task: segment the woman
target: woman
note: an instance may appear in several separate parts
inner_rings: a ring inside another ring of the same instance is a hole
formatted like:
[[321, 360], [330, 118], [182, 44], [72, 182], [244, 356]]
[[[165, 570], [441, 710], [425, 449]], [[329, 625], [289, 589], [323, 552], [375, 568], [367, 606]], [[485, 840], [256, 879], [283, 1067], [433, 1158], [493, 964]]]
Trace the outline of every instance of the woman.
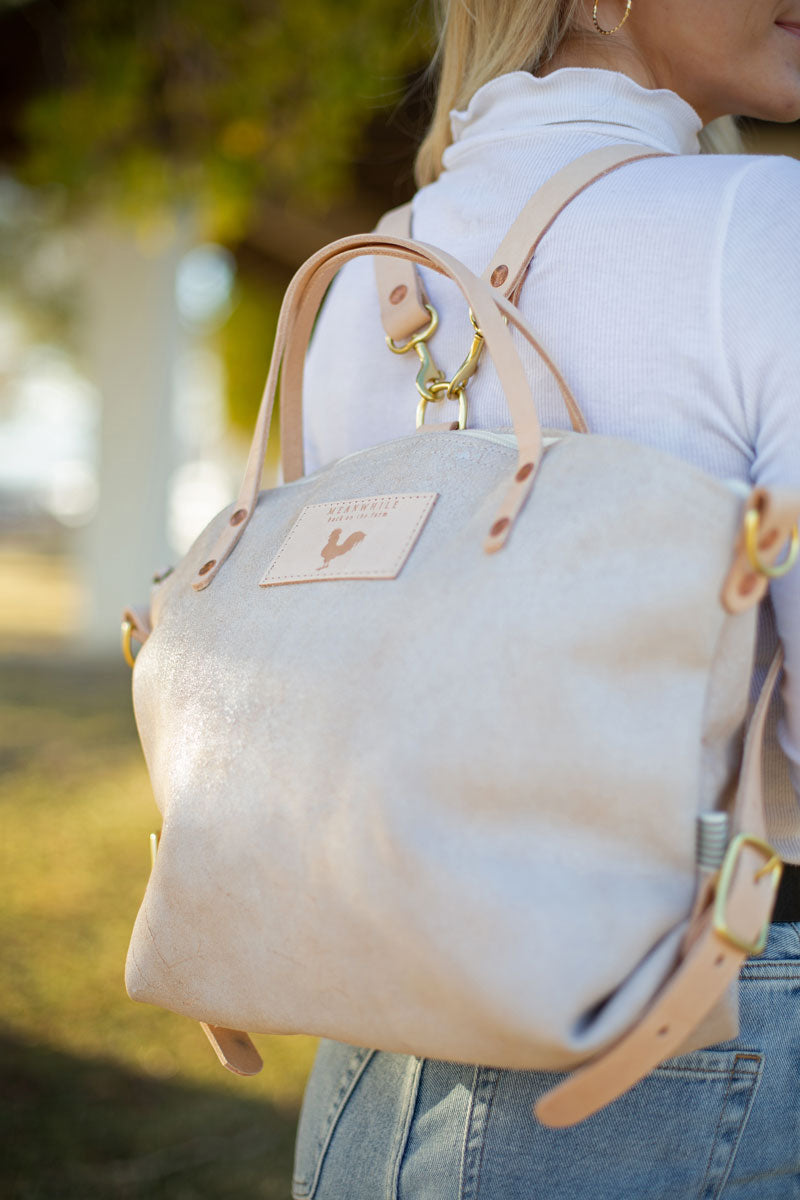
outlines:
[[[541, 244], [521, 295], [519, 306], [567, 377], [593, 430], [660, 447], [721, 478], [800, 485], [800, 164], [785, 158], [698, 154], [701, 147], [738, 149], [730, 113], [783, 122], [800, 119], [800, 0], [469, 0], [450, 0], [444, 11], [440, 90], [432, 126], [419, 154], [412, 236], [443, 247], [480, 274], [528, 197], [566, 163], [597, 147], [628, 141], [672, 155], [628, 165], [588, 189], [563, 212]], [[800, 1107], [797, 1100], [797, 1064], [800, 1060], [800, 893], [797, 867], [787, 870], [766, 954], [746, 964], [740, 982], [741, 1023], [739, 1039], [670, 1060], [624, 1097], [572, 1130], [547, 1130], [530, 1116], [533, 1100], [554, 1083], [552, 1074], [443, 1063], [322, 1042], [305, 1100], [298, 1138], [294, 1195], [309, 1199], [484, 1200], [733, 1196], [763, 1200], [800, 1194]], [[363, 258], [348, 265], [332, 288], [309, 358], [305, 389], [307, 465], [312, 469], [342, 455], [411, 430], [415, 405], [412, 364], [385, 349], [371, 262]], [[776, 704], [768, 764], [769, 836], [789, 864], [800, 861], [800, 579], [799, 569], [775, 585], [762, 619], [759, 662], [768, 662], [778, 630], [787, 654], [782, 706]], [[450, 282], [426, 272], [425, 287], [442, 320], [430, 349], [448, 373], [462, 361], [470, 341], [463, 306]], [[509, 424], [495, 375], [486, 369], [469, 382], [470, 425], [485, 428]], [[544, 426], [564, 426], [564, 415], [531, 352], [526, 359]], [[382, 387], [374, 397], [364, 382], [377, 379]]]

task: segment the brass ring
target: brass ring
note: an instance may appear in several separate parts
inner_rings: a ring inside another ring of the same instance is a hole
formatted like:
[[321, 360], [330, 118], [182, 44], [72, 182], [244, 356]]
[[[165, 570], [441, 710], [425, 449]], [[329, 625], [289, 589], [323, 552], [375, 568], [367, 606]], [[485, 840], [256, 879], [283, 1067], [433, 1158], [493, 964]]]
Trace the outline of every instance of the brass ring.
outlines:
[[132, 669], [135, 663], [135, 658], [132, 651], [132, 644], [133, 626], [131, 621], [123, 620], [121, 627], [121, 637], [122, 653], [126, 663]]
[[[448, 394], [450, 383], [446, 381], [433, 381], [429, 386], [432, 399], [423, 396], [418, 405], [416, 425], [419, 430], [424, 424], [427, 405], [433, 401], [438, 403], [437, 393], [441, 393], [444, 398], [451, 398]], [[459, 408], [458, 425], [459, 430], [466, 429], [468, 407], [465, 387], [461, 386], [457, 389], [455, 394], [452, 398], [458, 401]]]
[[776, 565], [765, 564], [760, 557], [758, 545], [761, 515], [757, 507], [751, 507], [746, 511], [744, 520], [745, 542], [745, 548], [748, 559], [754, 571], [761, 575], [770, 579], [775, 579], [783, 577], [790, 571], [797, 561], [800, 550], [800, 534], [796, 523], [791, 532], [787, 554], [783, 562]]

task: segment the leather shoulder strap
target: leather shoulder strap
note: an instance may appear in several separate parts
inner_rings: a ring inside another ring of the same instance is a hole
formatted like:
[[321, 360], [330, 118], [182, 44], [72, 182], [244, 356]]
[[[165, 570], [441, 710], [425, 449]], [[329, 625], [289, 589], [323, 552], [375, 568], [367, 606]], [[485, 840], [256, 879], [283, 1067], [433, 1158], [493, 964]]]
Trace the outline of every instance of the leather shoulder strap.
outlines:
[[[628, 163], [667, 155], [654, 151], [647, 151], [640, 145], [625, 143], [601, 148], [580, 157], [555, 174], [532, 196], [515, 221], [483, 274], [484, 278], [506, 298], [515, 302], [538, 244], [567, 205], [593, 183]], [[430, 318], [425, 308], [425, 295], [418, 272], [412, 264], [386, 259], [375, 259], [375, 270], [383, 325], [387, 335], [402, 342], [427, 324]], [[408, 203], [387, 213], [376, 228], [378, 232], [401, 238], [411, 238], [412, 205]]]
[[618, 144], [591, 152], [574, 161], [550, 178], [530, 199], [510, 229], [483, 275], [488, 282], [513, 301], [517, 296], [538, 245], [563, 210], [579, 195], [594, 183], [629, 163], [668, 155], [654, 151], [643, 152], [643, 147], [629, 144]]

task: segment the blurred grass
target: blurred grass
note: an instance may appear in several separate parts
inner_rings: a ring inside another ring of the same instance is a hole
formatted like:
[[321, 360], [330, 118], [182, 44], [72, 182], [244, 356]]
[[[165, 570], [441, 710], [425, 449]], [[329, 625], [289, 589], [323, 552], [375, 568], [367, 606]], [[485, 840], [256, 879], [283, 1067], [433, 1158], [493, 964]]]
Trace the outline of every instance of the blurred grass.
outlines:
[[288, 1197], [296, 1114], [315, 1045], [309, 1038], [259, 1038], [265, 1066], [261, 1075], [246, 1081], [220, 1068], [198, 1026], [186, 1019], [130, 1002], [124, 993], [123, 970], [129, 934], [149, 872], [149, 833], [159, 826], [130, 711], [130, 673], [123, 663], [85, 663], [54, 654], [48, 614], [69, 602], [71, 579], [55, 562], [28, 562], [20, 555], [7, 587], [27, 597], [31, 620], [26, 626], [23, 603], [0, 608], [0, 880], [0, 933], [3, 967], [0, 979], [0, 1090], [3, 1100], [0, 1194], [7, 1200], [113, 1198]]
[[77, 576], [67, 558], [53, 554], [31, 552], [13, 544], [0, 545], [0, 656], [27, 654], [37, 655], [63, 648], [69, 633], [78, 626], [81, 594]]

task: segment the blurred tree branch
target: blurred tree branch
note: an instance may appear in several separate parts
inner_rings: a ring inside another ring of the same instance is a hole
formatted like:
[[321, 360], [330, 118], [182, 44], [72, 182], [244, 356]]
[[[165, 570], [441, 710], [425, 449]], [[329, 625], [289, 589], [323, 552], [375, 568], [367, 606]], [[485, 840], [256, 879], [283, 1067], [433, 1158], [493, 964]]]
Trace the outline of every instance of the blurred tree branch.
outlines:
[[189, 203], [208, 234], [236, 241], [263, 227], [261, 206], [298, 208], [311, 217], [352, 196], [352, 169], [370, 122], [402, 100], [410, 73], [427, 59], [431, 31], [421, 11], [415, 15], [404, 0], [192, 0], [0, 0], [0, 75], [4, 96], [0, 126], [0, 150], [21, 181], [35, 187], [61, 185], [70, 207], [100, 204], [137, 215]]

